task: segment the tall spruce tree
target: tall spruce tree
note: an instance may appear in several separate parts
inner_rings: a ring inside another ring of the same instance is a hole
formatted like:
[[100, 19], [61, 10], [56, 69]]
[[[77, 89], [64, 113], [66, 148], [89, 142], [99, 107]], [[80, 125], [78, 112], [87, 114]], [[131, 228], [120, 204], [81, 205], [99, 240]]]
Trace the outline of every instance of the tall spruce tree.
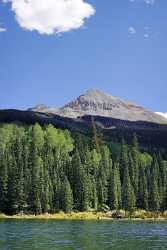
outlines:
[[120, 202], [121, 204], [120, 197], [120, 193], [121, 189], [120, 182], [120, 178], [118, 170], [117, 165], [115, 165], [113, 170], [112, 171], [110, 175], [109, 185], [108, 196], [109, 206], [111, 210], [116, 209], [116, 210], [120, 208]]
[[158, 171], [159, 168], [156, 156], [154, 154], [154, 158], [152, 166], [151, 180], [150, 195], [150, 208], [153, 212], [154, 211], [158, 212], [160, 208], [160, 199], [159, 190], [158, 186], [159, 170]]
[[73, 196], [70, 184], [66, 176], [64, 180], [62, 183], [62, 207], [63, 211], [65, 211], [67, 213], [71, 212], [73, 208]]
[[30, 201], [30, 205], [32, 208], [35, 214], [39, 214], [42, 212], [41, 199], [41, 177], [41, 173], [43, 166], [43, 160], [41, 157], [43, 152], [44, 140], [44, 136], [42, 128], [37, 124], [32, 127], [31, 134], [32, 139], [31, 144], [31, 186]]
[[158, 159], [159, 171], [159, 180], [158, 185], [159, 183], [159, 188], [161, 195], [161, 209], [164, 211], [166, 208], [166, 200], [167, 184], [166, 186], [167, 180], [167, 169], [165, 165], [165, 160], [164, 162], [160, 153], [159, 153], [158, 157], [157, 161]]
[[145, 209], [148, 210], [149, 195], [148, 190], [148, 185], [147, 178], [145, 170], [145, 168], [141, 165], [139, 169], [139, 189], [138, 200], [138, 204], [139, 208]]
[[7, 167], [8, 165], [5, 152], [4, 153], [1, 147], [0, 156], [0, 211], [2, 212], [6, 212], [4, 211], [8, 208], [6, 207], [7, 205], [7, 198], [8, 182], [8, 169]]
[[122, 189], [122, 205], [125, 210], [131, 212], [133, 211], [136, 205], [136, 201], [133, 187], [130, 180], [129, 171], [128, 166], [126, 166], [124, 170], [123, 184]]
[[131, 153], [133, 161], [134, 176], [132, 178], [132, 185], [133, 185], [137, 203], [138, 203], [138, 193], [139, 177], [139, 147], [138, 140], [136, 134], [134, 134], [132, 147], [132, 151]]
[[128, 149], [126, 144], [125, 143], [124, 139], [122, 139], [121, 147], [120, 160], [119, 164], [120, 170], [121, 183], [123, 183], [125, 169], [127, 169], [129, 164], [128, 155]]
[[73, 157], [72, 164], [72, 176], [71, 181], [73, 185], [72, 187], [74, 198], [74, 204], [76, 209], [84, 211], [89, 209], [89, 189], [87, 176], [85, 171], [81, 162], [80, 156], [78, 151], [76, 151]]
[[99, 201], [101, 204], [105, 204], [108, 198], [108, 186], [107, 188], [109, 176], [112, 169], [112, 162], [110, 153], [109, 149], [105, 146], [104, 146], [102, 147], [101, 148], [101, 158], [99, 166], [98, 177], [98, 193]]

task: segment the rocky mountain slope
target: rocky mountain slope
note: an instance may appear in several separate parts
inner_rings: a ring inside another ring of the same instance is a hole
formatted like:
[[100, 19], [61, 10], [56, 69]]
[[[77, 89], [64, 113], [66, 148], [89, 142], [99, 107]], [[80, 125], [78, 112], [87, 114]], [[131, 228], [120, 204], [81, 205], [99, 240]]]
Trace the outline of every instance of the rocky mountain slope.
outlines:
[[51, 108], [44, 105], [39, 105], [29, 110], [32, 111], [56, 114], [64, 117], [73, 118], [82, 117], [86, 115], [90, 115], [97, 116], [112, 118], [123, 120], [132, 121], [143, 121], [157, 123], [163, 123], [167, 122], [165, 118], [140, 106], [130, 102], [121, 99], [105, 93], [101, 91], [93, 89], [88, 91], [74, 100], [67, 104], [63, 107], [58, 109], [56, 108]]
[[13, 123], [29, 125], [38, 123], [44, 126], [48, 124], [51, 124], [57, 128], [65, 129], [69, 129], [74, 136], [80, 134], [86, 137], [91, 136], [92, 127], [92, 120], [96, 124], [97, 128], [108, 142], [120, 142], [124, 138], [127, 143], [131, 144], [134, 134], [136, 134], [141, 145], [145, 148], [166, 149], [167, 147], [167, 120], [159, 115], [149, 111], [144, 108], [129, 102], [124, 101], [120, 98], [109, 95], [97, 90], [91, 90], [80, 96], [78, 98], [61, 108], [51, 108], [45, 105], [39, 105], [26, 111], [16, 110], [0, 110], [0, 126], [5, 123]]

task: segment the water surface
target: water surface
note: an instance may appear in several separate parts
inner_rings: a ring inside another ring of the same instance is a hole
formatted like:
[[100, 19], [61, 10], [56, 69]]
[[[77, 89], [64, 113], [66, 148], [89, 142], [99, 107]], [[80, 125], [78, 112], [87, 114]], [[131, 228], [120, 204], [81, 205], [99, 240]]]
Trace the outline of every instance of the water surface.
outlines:
[[167, 250], [167, 223], [136, 222], [124, 222], [118, 221], [114, 222], [110, 221], [72, 221], [40, 220], [30, 220], [0, 220], [0, 250], [35, 250], [33, 249], [41, 250], [113, 250], [121, 249], [119, 250]]

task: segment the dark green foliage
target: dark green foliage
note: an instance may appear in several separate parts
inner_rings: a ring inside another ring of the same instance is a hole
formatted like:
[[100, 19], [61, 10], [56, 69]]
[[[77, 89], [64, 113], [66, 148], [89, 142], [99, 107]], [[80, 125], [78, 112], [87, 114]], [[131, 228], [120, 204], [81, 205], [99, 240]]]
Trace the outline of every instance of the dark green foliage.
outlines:
[[164, 160], [164, 154], [159, 154], [153, 156], [145, 152], [140, 153], [137, 137], [134, 137], [132, 146], [128, 145], [122, 139], [122, 145], [114, 151], [114, 159], [112, 156], [112, 146], [110, 150], [102, 137], [97, 130], [94, 122], [92, 139], [79, 134], [74, 134], [72, 138], [68, 131], [62, 131], [55, 128], [51, 125], [43, 128], [38, 124], [32, 126], [26, 127], [14, 125], [5, 125], [0, 127], [0, 212], [11, 214], [22, 213], [29, 213], [38, 214], [50, 212], [51, 213], [62, 210], [66, 212], [71, 212], [72, 210], [85, 211], [92, 209], [96, 210], [98, 209], [105, 210], [109, 208], [115, 210], [122, 208], [131, 212], [136, 208], [157, 211], [167, 209], [167, 164]]
[[8, 183], [8, 168], [6, 159], [6, 155], [4, 151], [3, 153], [1, 148], [0, 163], [0, 209], [3, 213], [7, 208], [7, 199]]
[[108, 191], [108, 200], [110, 209], [117, 209], [121, 208], [121, 188], [120, 175], [119, 171], [118, 164], [115, 164], [114, 168], [111, 172], [110, 175]]
[[167, 197], [166, 198], [167, 186], [167, 169], [165, 164], [165, 160], [164, 162], [160, 153], [158, 156], [159, 172], [159, 181], [158, 186], [159, 184], [159, 189], [161, 196], [160, 195], [161, 209], [164, 210], [165, 210]]
[[139, 184], [138, 199], [138, 204], [140, 208], [145, 209], [147, 210], [148, 208], [149, 197], [148, 190], [148, 186], [146, 172], [144, 167], [142, 166], [140, 166], [139, 180]]
[[127, 167], [128, 169], [129, 164], [128, 153], [128, 148], [126, 144], [125, 143], [124, 139], [122, 139], [121, 149], [120, 158], [120, 169], [121, 183], [123, 183], [124, 174], [125, 174], [124, 172]]
[[138, 190], [139, 186], [139, 156], [140, 158], [139, 149], [138, 141], [135, 133], [133, 140], [133, 143], [131, 151], [132, 159], [132, 166], [133, 172], [132, 170], [133, 175], [131, 176], [131, 180], [134, 190], [136, 198], [136, 201], [138, 205], [138, 194], [139, 188]]
[[122, 207], [127, 211], [133, 212], [132, 211], [134, 210], [136, 203], [136, 198], [134, 192], [133, 186], [132, 186], [129, 174], [129, 171], [128, 167], [125, 167], [124, 172], [123, 182], [122, 191]]
[[156, 156], [154, 156], [154, 160], [152, 166], [151, 180], [150, 185], [150, 209], [153, 211], [158, 211], [160, 209], [161, 203], [160, 191], [161, 187], [159, 185], [158, 187], [159, 172], [159, 168]]
[[73, 207], [73, 196], [70, 184], [66, 176], [64, 180], [62, 183], [62, 187], [61, 191], [62, 189], [61, 193], [62, 205], [61, 203], [63, 211], [67, 212], [68, 213], [72, 211]]

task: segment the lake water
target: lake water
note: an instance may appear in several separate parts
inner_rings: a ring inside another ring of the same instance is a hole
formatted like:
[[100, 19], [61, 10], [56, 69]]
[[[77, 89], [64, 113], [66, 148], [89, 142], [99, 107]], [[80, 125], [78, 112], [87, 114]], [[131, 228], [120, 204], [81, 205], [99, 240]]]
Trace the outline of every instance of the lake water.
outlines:
[[0, 220], [0, 250], [73, 250], [113, 250], [150, 250], [148, 249], [157, 250], [167, 250], [167, 223], [132, 222], [124, 222], [118, 221], [114, 222], [110, 221], [55, 221], [57, 220], [47, 221], [7, 220]]

